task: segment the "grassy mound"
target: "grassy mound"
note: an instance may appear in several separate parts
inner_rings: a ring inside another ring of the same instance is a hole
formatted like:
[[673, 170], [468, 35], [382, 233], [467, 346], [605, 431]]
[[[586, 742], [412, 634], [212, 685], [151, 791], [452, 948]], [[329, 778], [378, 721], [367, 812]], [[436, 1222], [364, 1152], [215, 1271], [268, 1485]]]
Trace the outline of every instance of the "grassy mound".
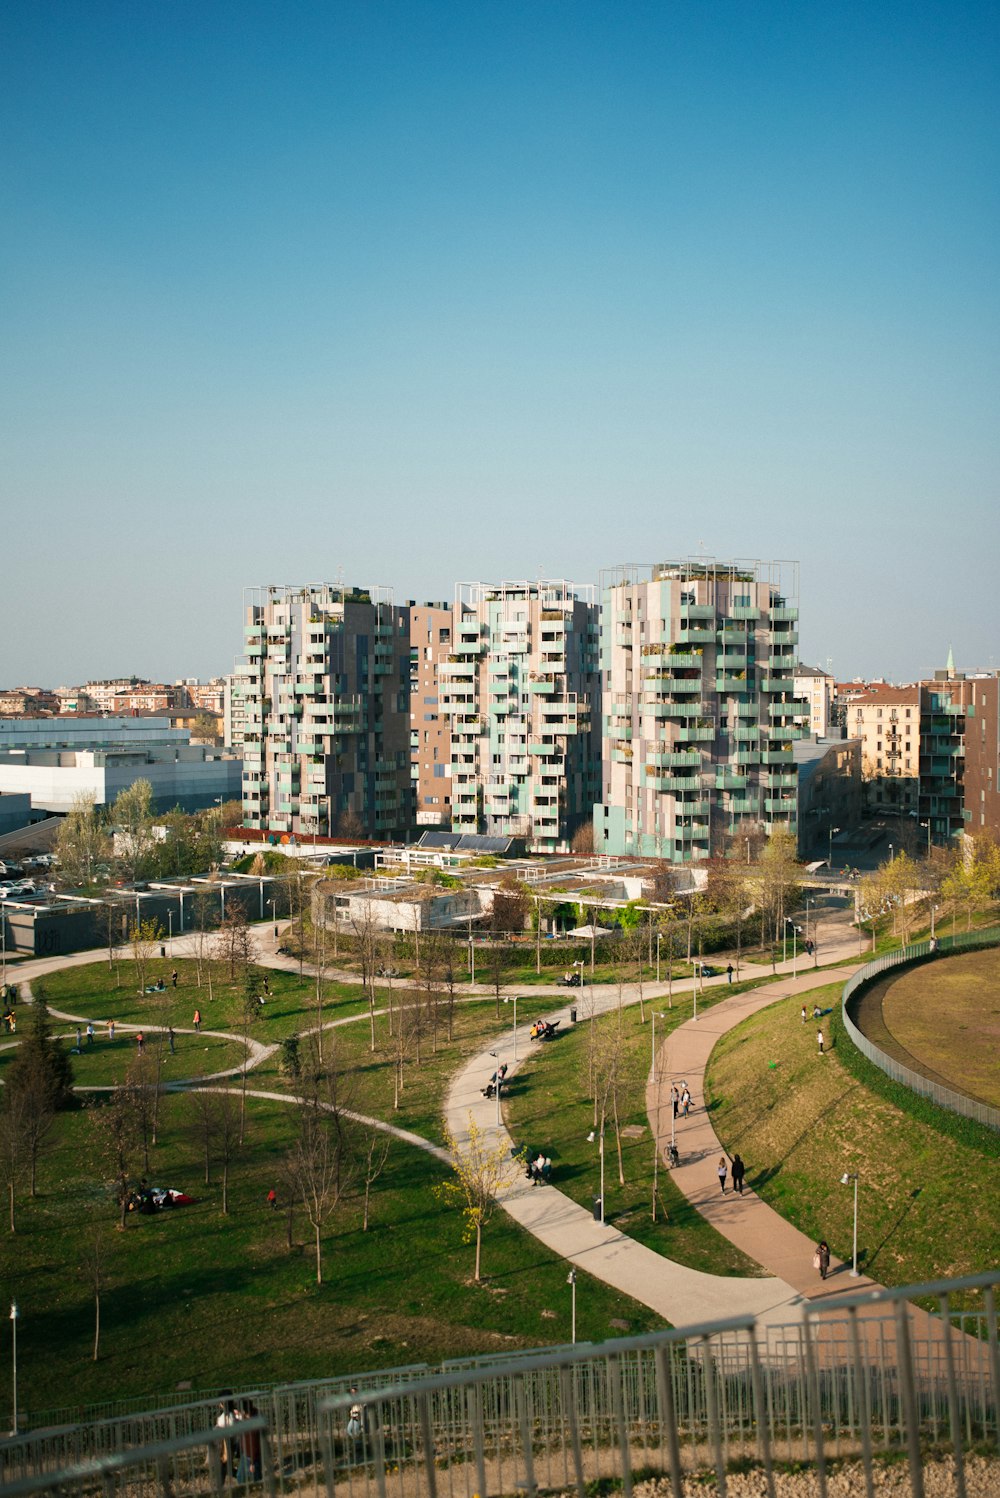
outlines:
[[965, 1130], [959, 1138], [933, 1107], [901, 1107], [886, 1088], [866, 1085], [856, 1073], [856, 1055], [837, 1018], [840, 985], [816, 991], [815, 1002], [835, 1008], [826, 1018], [827, 1053], [818, 1056], [814, 1023], [800, 1024], [800, 999], [788, 999], [763, 1010], [723, 1037], [713, 1052], [705, 1084], [715, 1130], [729, 1153], [738, 1150], [748, 1164], [748, 1179], [764, 1199], [811, 1238], [826, 1237], [837, 1255], [850, 1259], [854, 1193], [839, 1182], [843, 1173], [859, 1172], [859, 1262], [863, 1271], [892, 1286], [994, 1268], [1000, 1255], [996, 1210], [1000, 1181], [1000, 1151], [984, 1131]]

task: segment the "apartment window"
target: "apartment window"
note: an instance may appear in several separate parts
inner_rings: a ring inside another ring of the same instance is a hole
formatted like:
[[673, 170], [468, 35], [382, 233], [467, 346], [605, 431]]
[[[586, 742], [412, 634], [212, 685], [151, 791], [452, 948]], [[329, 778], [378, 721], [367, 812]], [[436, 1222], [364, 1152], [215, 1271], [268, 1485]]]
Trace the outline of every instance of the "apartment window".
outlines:
[[883, 711], [881, 707], [878, 707], [876, 716], [881, 719], [883, 715]]
[[905, 711], [905, 716], [908, 720], [911, 716], [911, 711], [908, 707]]

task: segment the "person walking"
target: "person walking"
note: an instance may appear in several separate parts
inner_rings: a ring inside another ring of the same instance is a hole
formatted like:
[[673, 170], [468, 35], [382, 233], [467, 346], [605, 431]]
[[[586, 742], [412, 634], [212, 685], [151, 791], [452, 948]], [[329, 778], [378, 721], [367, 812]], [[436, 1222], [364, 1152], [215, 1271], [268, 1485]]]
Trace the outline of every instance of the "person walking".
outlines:
[[728, 1170], [727, 1160], [725, 1156], [721, 1156], [719, 1161], [717, 1169], [722, 1194], [724, 1195], [726, 1190], [726, 1181]]
[[692, 1099], [689, 1090], [685, 1084], [681, 1099], [682, 1110], [684, 1118], [688, 1117]]
[[745, 1165], [738, 1153], [733, 1156], [731, 1171], [734, 1191], [739, 1194], [743, 1194], [743, 1186], [745, 1174]]
[[727, 966], [727, 976], [729, 984], [732, 984], [733, 980], [734, 970], [732, 963]]
[[803, 1004], [800, 1012], [801, 1022], [804, 1026], [807, 1020], [807, 1009], [805, 1004]]
[[178, 983], [178, 973], [176, 969], [174, 969], [171, 974], [172, 984], [173, 987], [176, 988]]
[[114, 1019], [110, 1019], [107, 1026], [109, 1042], [113, 1042], [115, 1037], [116, 1023]]
[[817, 1030], [817, 1037], [818, 1051], [819, 1055], [824, 1055], [824, 1034], [822, 1029]]
[[678, 1115], [680, 1100], [678, 1089], [673, 1084], [671, 1087], [671, 1101], [673, 1117], [676, 1119]]
[[196, 1032], [200, 1032], [200, 1027], [202, 1019], [200, 1009], [196, 1008], [194, 1012], [193, 1021], [193, 1026]]
[[830, 1249], [825, 1239], [819, 1241], [814, 1256], [814, 1267], [818, 1269], [822, 1280], [826, 1279], [828, 1275], [830, 1262]]
[[76, 1039], [75, 1054], [81, 1054], [82, 1050], [82, 1035], [81, 1028], [77, 1025], [76, 1034]]
[[168, 1027], [168, 1038], [170, 1054], [175, 1054], [175, 1033], [171, 1024]]
[[87, 1045], [89, 1047], [93, 1045], [95, 1032], [93, 1022], [88, 1022], [86, 1029]]
[[142, 1031], [139, 1031], [136, 1036], [137, 1050], [137, 1055], [142, 1056], [144, 1049], [144, 1035]]

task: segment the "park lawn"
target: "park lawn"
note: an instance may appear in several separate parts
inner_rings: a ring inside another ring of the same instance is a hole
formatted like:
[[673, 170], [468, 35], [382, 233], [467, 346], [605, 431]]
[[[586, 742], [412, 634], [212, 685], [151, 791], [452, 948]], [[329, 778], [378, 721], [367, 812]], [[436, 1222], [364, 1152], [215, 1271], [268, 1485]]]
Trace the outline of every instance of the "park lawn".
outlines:
[[[127, 959], [109, 969], [107, 960], [66, 968], [34, 980], [33, 992], [41, 988], [51, 1009], [103, 1025], [113, 1018], [118, 1023], [154, 1026], [172, 1024], [176, 1030], [191, 1030], [195, 1008], [201, 1011], [203, 1028], [242, 1033], [242, 989], [230, 981], [226, 967], [214, 962], [211, 999], [206, 978], [199, 988], [195, 959], [179, 959], [150, 966], [154, 980], [165, 967], [166, 990], [155, 993], [140, 992], [134, 961]], [[267, 1045], [288, 1035], [314, 1028], [317, 1022], [314, 978], [276, 970], [256, 968], [262, 980], [266, 974], [270, 990], [251, 1027], [251, 1036]], [[357, 985], [327, 981], [324, 985], [323, 1023], [348, 1015], [367, 1012], [367, 1000]], [[170, 986], [169, 973], [174, 967], [178, 973], [178, 988]]]
[[[708, 1273], [732, 1276], [760, 1276], [761, 1267], [730, 1243], [701, 1217], [674, 1184], [669, 1171], [661, 1162], [657, 1170], [657, 1221], [652, 1220], [654, 1142], [645, 1107], [645, 1086], [650, 1067], [652, 1038], [649, 1018], [642, 1024], [638, 1005], [622, 1010], [633, 1079], [621, 1124], [630, 1134], [622, 1139], [624, 1186], [619, 1183], [615, 1139], [610, 1119], [605, 1132], [605, 1219], [623, 1232], [675, 1262]], [[594, 1127], [594, 1103], [587, 1096], [591, 1020], [585, 1020], [535, 1049], [515, 1074], [503, 1113], [513, 1139], [533, 1155], [541, 1150], [553, 1159], [553, 1183], [578, 1203], [590, 1209], [599, 1193], [599, 1153], [586, 1137]], [[657, 1005], [656, 1046], [672, 1029], [692, 1015], [691, 995], [686, 995], [663, 1015]], [[738, 986], [707, 990], [698, 1007], [731, 995]], [[592, 1021], [599, 1029], [617, 1024], [619, 1014], [612, 1012]]]
[[[295, 1131], [295, 1110], [250, 1098], [248, 1143], [230, 1173], [230, 1214], [222, 1216], [219, 1181], [205, 1187], [200, 1149], [184, 1128], [187, 1099], [171, 1094], [162, 1100], [160, 1138], [149, 1163], [149, 1182], [188, 1191], [196, 1204], [152, 1217], [130, 1216], [125, 1232], [116, 1231], [116, 1209], [105, 1186], [86, 1109], [60, 1115], [54, 1147], [40, 1165], [38, 1199], [19, 1201], [16, 1236], [5, 1234], [0, 1291], [18, 1303], [19, 1403], [32, 1424], [73, 1417], [75, 1406], [118, 1397], [142, 1400], [152, 1408], [182, 1381], [191, 1381], [192, 1397], [217, 1389], [333, 1375], [567, 1341], [570, 1334], [570, 1301], [564, 1264], [499, 1211], [484, 1231], [482, 1283], [472, 1282], [473, 1245], [464, 1243], [461, 1213], [437, 1200], [436, 1191], [448, 1169], [421, 1150], [393, 1141], [385, 1172], [373, 1187], [370, 1231], [362, 1232], [358, 1194], [343, 1203], [324, 1231], [324, 1284], [317, 1287], [311, 1228], [300, 1210], [293, 1216], [293, 1248], [286, 1248], [287, 1214], [265, 1206], [270, 1185], [283, 1192], [280, 1161]], [[650, 1311], [581, 1274], [577, 1305], [579, 1337], [595, 1340], [663, 1325]], [[106, 1256], [100, 1361], [93, 1363], [93, 1288], [81, 1266], [98, 1229]], [[0, 1407], [10, 1408], [10, 1360], [0, 1360]]]
[[[398, 1109], [394, 1109], [394, 1049], [388, 1012], [375, 1017], [376, 1050], [371, 1050], [371, 1027], [367, 1012], [355, 1023], [339, 1025], [324, 1035], [325, 1056], [336, 1055], [337, 1069], [346, 1079], [348, 1107], [413, 1131], [432, 1142], [444, 1144], [444, 1105], [451, 1079], [468, 1055], [500, 1044], [510, 1049], [514, 1006], [501, 1000], [499, 1021], [494, 998], [456, 999], [453, 1017], [453, 1039], [449, 1042], [445, 998], [441, 995], [436, 1045], [430, 1017], [424, 1004], [423, 1034], [418, 1048], [413, 1043], [404, 1066]], [[541, 995], [518, 997], [517, 1012], [519, 1032], [536, 1017], [551, 1014], [554, 1000]]]
[[839, 1020], [840, 984], [808, 994], [808, 1002], [834, 1009], [823, 1021], [828, 1053], [818, 1056], [815, 1023], [800, 1024], [798, 998], [783, 1000], [753, 1016], [721, 1039], [712, 1054], [706, 1080], [706, 1098], [717, 1134], [730, 1156], [738, 1150], [748, 1164], [748, 1181], [766, 1201], [814, 1241], [825, 1236], [836, 1254], [849, 1261], [852, 1247], [853, 1192], [839, 1182], [843, 1173], [859, 1172], [859, 1264], [865, 1273], [890, 1286], [975, 1273], [997, 1265], [1000, 1246], [996, 1204], [1000, 1196], [1000, 1153], [990, 1141], [968, 1143], [901, 1108], [858, 1081], [838, 1054], [851, 1045]]
[[[245, 1052], [242, 1043], [207, 1034], [177, 1034], [175, 1041], [175, 1054], [171, 1056], [165, 1036], [147, 1033], [144, 1054], [147, 1075], [152, 1079], [156, 1076], [157, 1047], [162, 1045], [161, 1085], [168, 1086], [238, 1068]], [[72, 1064], [74, 1085], [83, 1088], [112, 1086], [123, 1081], [137, 1059], [136, 1039], [131, 1033], [118, 1032], [112, 1043], [104, 1030], [98, 1031], [93, 1046], [87, 1047], [85, 1036], [80, 1054], [75, 1054], [75, 1028], [54, 1020], [52, 1024], [52, 1034], [60, 1038]], [[15, 1054], [14, 1047], [0, 1051], [0, 1082]], [[24, 1031], [20, 1031], [17, 1039], [23, 1038]]]

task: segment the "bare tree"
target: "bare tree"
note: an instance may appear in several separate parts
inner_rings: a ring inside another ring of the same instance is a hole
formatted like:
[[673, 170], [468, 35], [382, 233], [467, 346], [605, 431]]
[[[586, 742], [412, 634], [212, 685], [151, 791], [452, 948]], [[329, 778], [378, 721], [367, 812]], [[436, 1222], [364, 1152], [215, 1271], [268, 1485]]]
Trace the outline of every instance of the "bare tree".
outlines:
[[232, 901], [221, 923], [216, 941], [219, 957], [228, 967], [230, 981], [235, 984], [243, 981], [247, 970], [257, 957], [257, 948], [242, 904], [238, 901]]
[[210, 1185], [212, 1165], [217, 1163], [221, 1167], [222, 1189], [221, 1212], [227, 1216], [229, 1211], [229, 1196], [228, 1192], [230, 1167], [242, 1141], [241, 1111], [233, 1091], [225, 1088], [198, 1088], [189, 1093], [188, 1131], [197, 1142], [203, 1155], [206, 1186]]
[[496, 1018], [500, 1019], [501, 1003], [509, 960], [508, 950], [503, 939], [492, 938], [485, 955], [490, 982], [495, 995]]
[[125, 1228], [134, 1162], [139, 1145], [139, 1130], [137, 1112], [137, 1102], [134, 1085], [127, 1081], [114, 1087], [107, 1101], [91, 1105], [90, 1115], [99, 1155], [109, 1172], [115, 1199], [119, 1210], [119, 1231]]
[[148, 966], [153, 957], [156, 945], [162, 938], [162, 929], [155, 919], [140, 920], [135, 918], [130, 924], [129, 937], [139, 982], [139, 992], [145, 992]]
[[375, 982], [378, 959], [378, 929], [371, 902], [365, 901], [352, 921], [361, 968], [362, 987], [368, 996], [370, 1024], [370, 1049], [374, 1053], [376, 1046], [375, 1014], [376, 1006], [376, 993]]
[[98, 1222], [94, 1224], [86, 1236], [81, 1247], [78, 1268], [79, 1276], [94, 1295], [94, 1338], [92, 1359], [95, 1363], [99, 1358], [101, 1330], [101, 1298], [107, 1282], [107, 1272], [110, 1247], [103, 1225]]
[[313, 1230], [317, 1284], [323, 1284], [322, 1237], [324, 1225], [336, 1209], [349, 1185], [350, 1175], [347, 1124], [341, 1093], [341, 1079], [335, 1067], [313, 1073], [309, 1092], [300, 1101], [297, 1136], [286, 1158], [286, 1169], [297, 1199], [301, 1203]]
[[194, 914], [197, 936], [195, 947], [197, 970], [197, 982], [200, 989], [207, 971], [210, 1002], [212, 997], [211, 953], [206, 948], [206, 939], [210, 916], [215, 907], [216, 897], [211, 885], [199, 885], [193, 898]]
[[370, 1200], [371, 1188], [384, 1171], [387, 1162], [391, 1144], [391, 1136], [384, 1131], [369, 1126], [364, 1130], [360, 1155], [360, 1170], [364, 1189], [362, 1231], [368, 1231], [370, 1218]]

